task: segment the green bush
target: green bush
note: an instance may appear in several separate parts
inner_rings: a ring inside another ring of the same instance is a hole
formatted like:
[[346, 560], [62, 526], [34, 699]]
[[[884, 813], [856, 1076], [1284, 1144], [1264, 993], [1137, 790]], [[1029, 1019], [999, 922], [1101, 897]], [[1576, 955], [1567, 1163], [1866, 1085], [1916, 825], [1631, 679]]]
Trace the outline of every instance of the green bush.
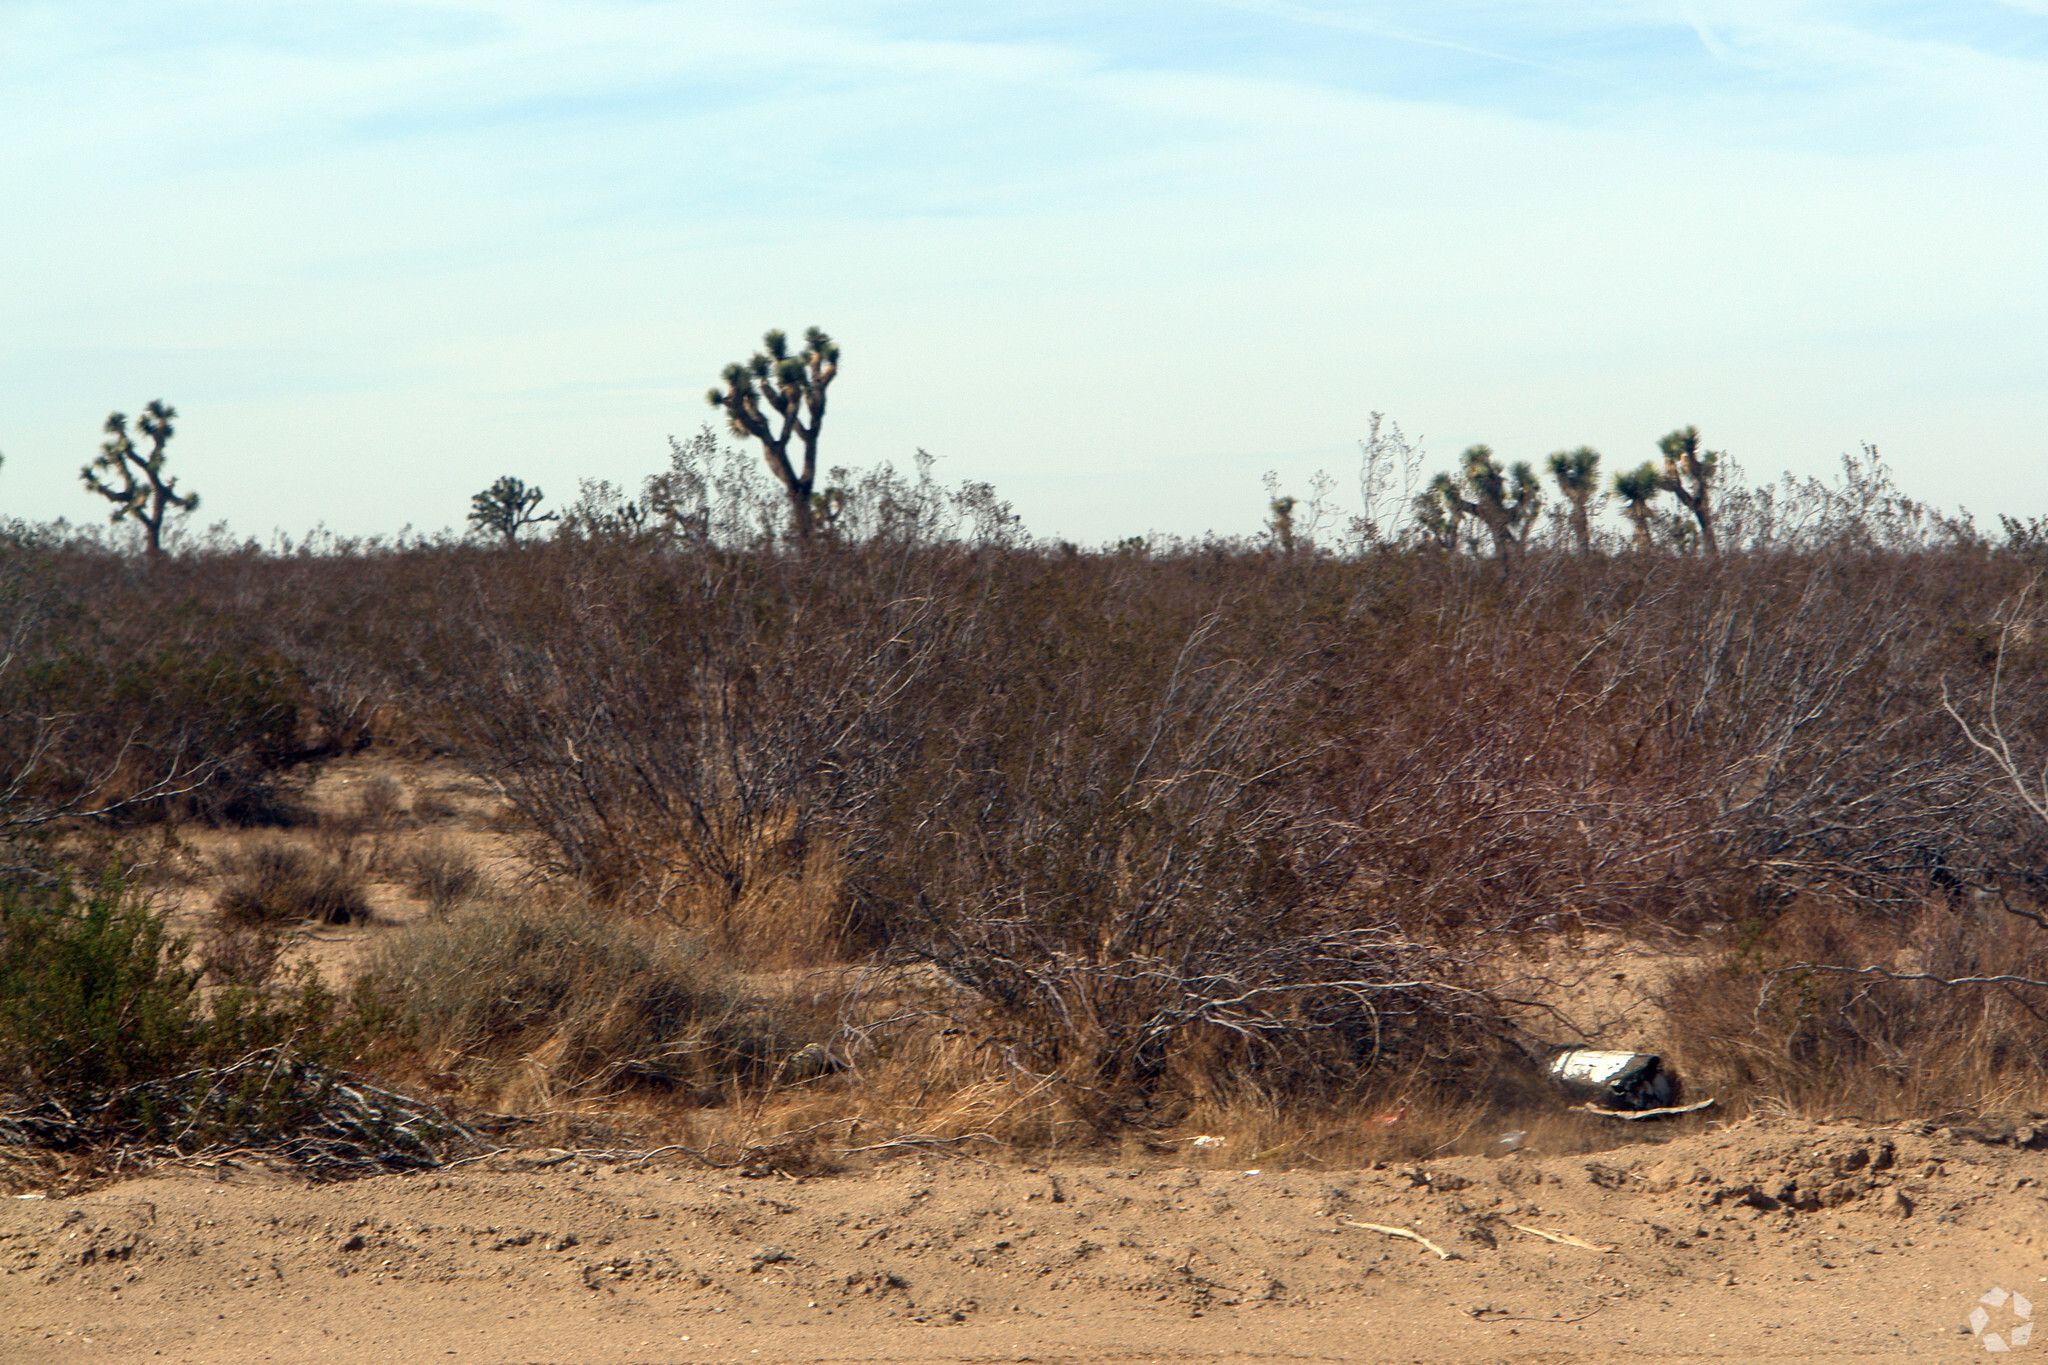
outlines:
[[333, 1064], [345, 1059], [362, 1036], [361, 1023], [309, 972], [301, 972], [291, 991], [276, 995], [232, 988], [202, 999], [198, 971], [186, 963], [189, 941], [169, 935], [163, 917], [110, 879], [85, 892], [64, 881], [13, 886], [0, 895], [0, 1084], [23, 1100], [31, 1134], [54, 1142], [165, 1141], [191, 1147], [224, 1140], [255, 1141], [288, 1133], [326, 1103]]
[[51, 889], [19, 889], [0, 902], [0, 1054], [12, 1087], [31, 1093], [81, 1094], [162, 1076], [187, 1065], [202, 1048], [195, 973], [171, 963], [181, 945], [169, 938], [163, 920], [109, 882], [84, 895], [62, 883]]

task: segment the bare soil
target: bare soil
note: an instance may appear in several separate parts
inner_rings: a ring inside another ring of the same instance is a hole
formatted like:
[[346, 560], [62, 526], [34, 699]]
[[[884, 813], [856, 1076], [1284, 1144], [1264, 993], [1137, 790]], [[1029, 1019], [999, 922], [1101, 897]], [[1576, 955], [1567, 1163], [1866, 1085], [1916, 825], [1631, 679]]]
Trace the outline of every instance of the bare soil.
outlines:
[[[1965, 1360], [1987, 1351], [1967, 1320], [1975, 1307], [2005, 1343], [2033, 1298], [2048, 1301], [2048, 1129], [2013, 1123], [1942, 1129], [1753, 1118], [1587, 1156], [1521, 1152], [1342, 1171], [1256, 1170], [1194, 1164], [1102, 1165], [904, 1156], [826, 1176], [797, 1178], [529, 1149], [452, 1170], [320, 1186], [233, 1167], [155, 1175], [72, 1197], [9, 1198], [0, 1209], [0, 1358], [18, 1365], [92, 1360], [613, 1362], [778, 1361], [1368, 1361]], [[1450, 1255], [1364, 1227], [1409, 1227]]]

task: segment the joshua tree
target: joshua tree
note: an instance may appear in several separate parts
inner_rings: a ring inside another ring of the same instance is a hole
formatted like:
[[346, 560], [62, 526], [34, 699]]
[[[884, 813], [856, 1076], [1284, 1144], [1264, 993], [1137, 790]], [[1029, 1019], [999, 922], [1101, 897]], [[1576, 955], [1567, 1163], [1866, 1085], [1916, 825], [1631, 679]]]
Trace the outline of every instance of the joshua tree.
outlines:
[[1590, 447], [1582, 446], [1574, 451], [1556, 451], [1549, 458], [1549, 467], [1561, 492], [1570, 505], [1569, 523], [1580, 553], [1589, 555], [1591, 548], [1589, 505], [1598, 488], [1599, 453]]
[[1669, 433], [1659, 443], [1663, 458], [1662, 487], [1674, 494], [1682, 505], [1691, 512], [1699, 527], [1700, 539], [1709, 555], [1719, 555], [1713, 524], [1713, 512], [1710, 505], [1712, 481], [1723, 452], [1702, 450], [1698, 428], [1689, 426]]
[[544, 495], [538, 485], [530, 488], [519, 479], [508, 474], [472, 497], [472, 507], [467, 519], [478, 531], [500, 535], [508, 547], [515, 543], [520, 530], [530, 525], [559, 520], [558, 513], [534, 514]]
[[[165, 518], [173, 509], [189, 513], [199, 506], [199, 495], [176, 493], [176, 480], [163, 474], [166, 447], [172, 436], [176, 410], [159, 399], [148, 404], [137, 423], [138, 431], [152, 442], [147, 457], [137, 450], [129, 435], [126, 415], [112, 412], [103, 426], [108, 435], [97, 458], [80, 472], [86, 486], [115, 504], [110, 520], [134, 519], [145, 528], [148, 556], [153, 563], [162, 557], [161, 536]], [[110, 481], [118, 476], [119, 487]]]
[[[1521, 539], [1536, 519], [1542, 493], [1533, 467], [1523, 461], [1506, 470], [1496, 461], [1489, 446], [1475, 445], [1464, 451], [1464, 485], [1476, 500], [1464, 500], [1453, 483], [1445, 496], [1457, 499], [1458, 510], [1483, 522], [1492, 536], [1497, 556], [1505, 568], [1520, 547]], [[1514, 498], [1508, 499], [1508, 481], [1512, 475]]]
[[1413, 501], [1417, 524], [1427, 542], [1445, 551], [1456, 551], [1460, 542], [1465, 505], [1460, 497], [1457, 480], [1449, 473], [1439, 472], [1432, 479], [1424, 492], [1416, 495]]
[[1274, 542], [1279, 548], [1283, 556], [1291, 558], [1295, 551], [1295, 535], [1293, 512], [1298, 500], [1291, 496], [1279, 496], [1270, 501], [1271, 520], [1269, 529]]
[[[800, 540], [809, 541], [817, 517], [813, 499], [818, 435], [826, 405], [826, 391], [836, 375], [840, 349], [824, 331], [812, 326], [805, 334], [805, 351], [791, 355], [784, 332], [772, 329], [763, 336], [763, 348], [745, 362], [728, 365], [723, 372], [725, 388], [712, 388], [706, 396], [710, 405], [725, 410], [733, 433], [760, 441], [769, 467], [788, 495], [793, 529]], [[801, 468], [792, 463], [788, 447], [793, 436], [801, 446]]]
[[1664, 488], [1662, 476], [1655, 462], [1647, 462], [1635, 469], [1616, 473], [1612, 483], [1613, 492], [1623, 500], [1625, 514], [1634, 527], [1633, 549], [1646, 553], [1652, 546], [1652, 524], [1656, 516], [1656, 509], [1651, 505]]

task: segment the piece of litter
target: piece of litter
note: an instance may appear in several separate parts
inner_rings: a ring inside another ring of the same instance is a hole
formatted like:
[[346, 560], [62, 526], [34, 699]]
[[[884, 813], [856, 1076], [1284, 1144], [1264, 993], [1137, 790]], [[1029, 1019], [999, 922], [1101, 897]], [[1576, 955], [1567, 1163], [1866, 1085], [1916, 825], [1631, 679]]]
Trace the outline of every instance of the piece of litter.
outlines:
[[27, 1193], [15, 1196], [15, 1198], [25, 1200], [41, 1200], [46, 1198], [46, 1195], [39, 1193]]
[[1244, 1171], [1243, 1174], [1250, 1176], [1254, 1176], [1261, 1173], [1260, 1169], [1255, 1168]]
[[1455, 1253], [1447, 1251], [1412, 1229], [1377, 1224], [1344, 1217], [1338, 1220], [1346, 1225], [1414, 1241], [1433, 1252], [1442, 1260], [1457, 1258]]
[[1678, 1095], [1677, 1077], [1663, 1068], [1661, 1057], [1651, 1054], [1568, 1047], [1552, 1057], [1545, 1068], [1567, 1093], [1583, 1100], [1621, 1109], [1641, 1110], [1670, 1104]]
[[1555, 1243], [1593, 1250], [1604, 1254], [1614, 1252], [1617, 1248], [1609, 1246], [1601, 1246], [1567, 1233], [1555, 1233], [1541, 1229], [1524, 1225], [1509, 1223], [1510, 1227]]
[[1206, 1135], [1194, 1136], [1189, 1140], [1191, 1145], [1196, 1148], [1218, 1148], [1224, 1145], [1225, 1139], [1219, 1136]]
[[1527, 1130], [1515, 1130], [1502, 1134], [1497, 1141], [1509, 1151], [1519, 1150], [1523, 1145], [1527, 1137]]

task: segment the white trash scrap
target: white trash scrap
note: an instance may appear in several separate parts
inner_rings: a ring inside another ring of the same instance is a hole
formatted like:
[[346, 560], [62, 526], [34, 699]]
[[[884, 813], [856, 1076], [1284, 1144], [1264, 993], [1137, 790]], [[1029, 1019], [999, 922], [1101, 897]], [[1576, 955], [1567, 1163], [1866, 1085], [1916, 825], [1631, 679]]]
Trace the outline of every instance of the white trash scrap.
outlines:
[[1653, 1054], [1573, 1048], [1562, 1051], [1551, 1058], [1546, 1069], [1573, 1097], [1609, 1110], [1642, 1110], [1670, 1107], [1679, 1095], [1678, 1077], [1662, 1067], [1661, 1058]]

